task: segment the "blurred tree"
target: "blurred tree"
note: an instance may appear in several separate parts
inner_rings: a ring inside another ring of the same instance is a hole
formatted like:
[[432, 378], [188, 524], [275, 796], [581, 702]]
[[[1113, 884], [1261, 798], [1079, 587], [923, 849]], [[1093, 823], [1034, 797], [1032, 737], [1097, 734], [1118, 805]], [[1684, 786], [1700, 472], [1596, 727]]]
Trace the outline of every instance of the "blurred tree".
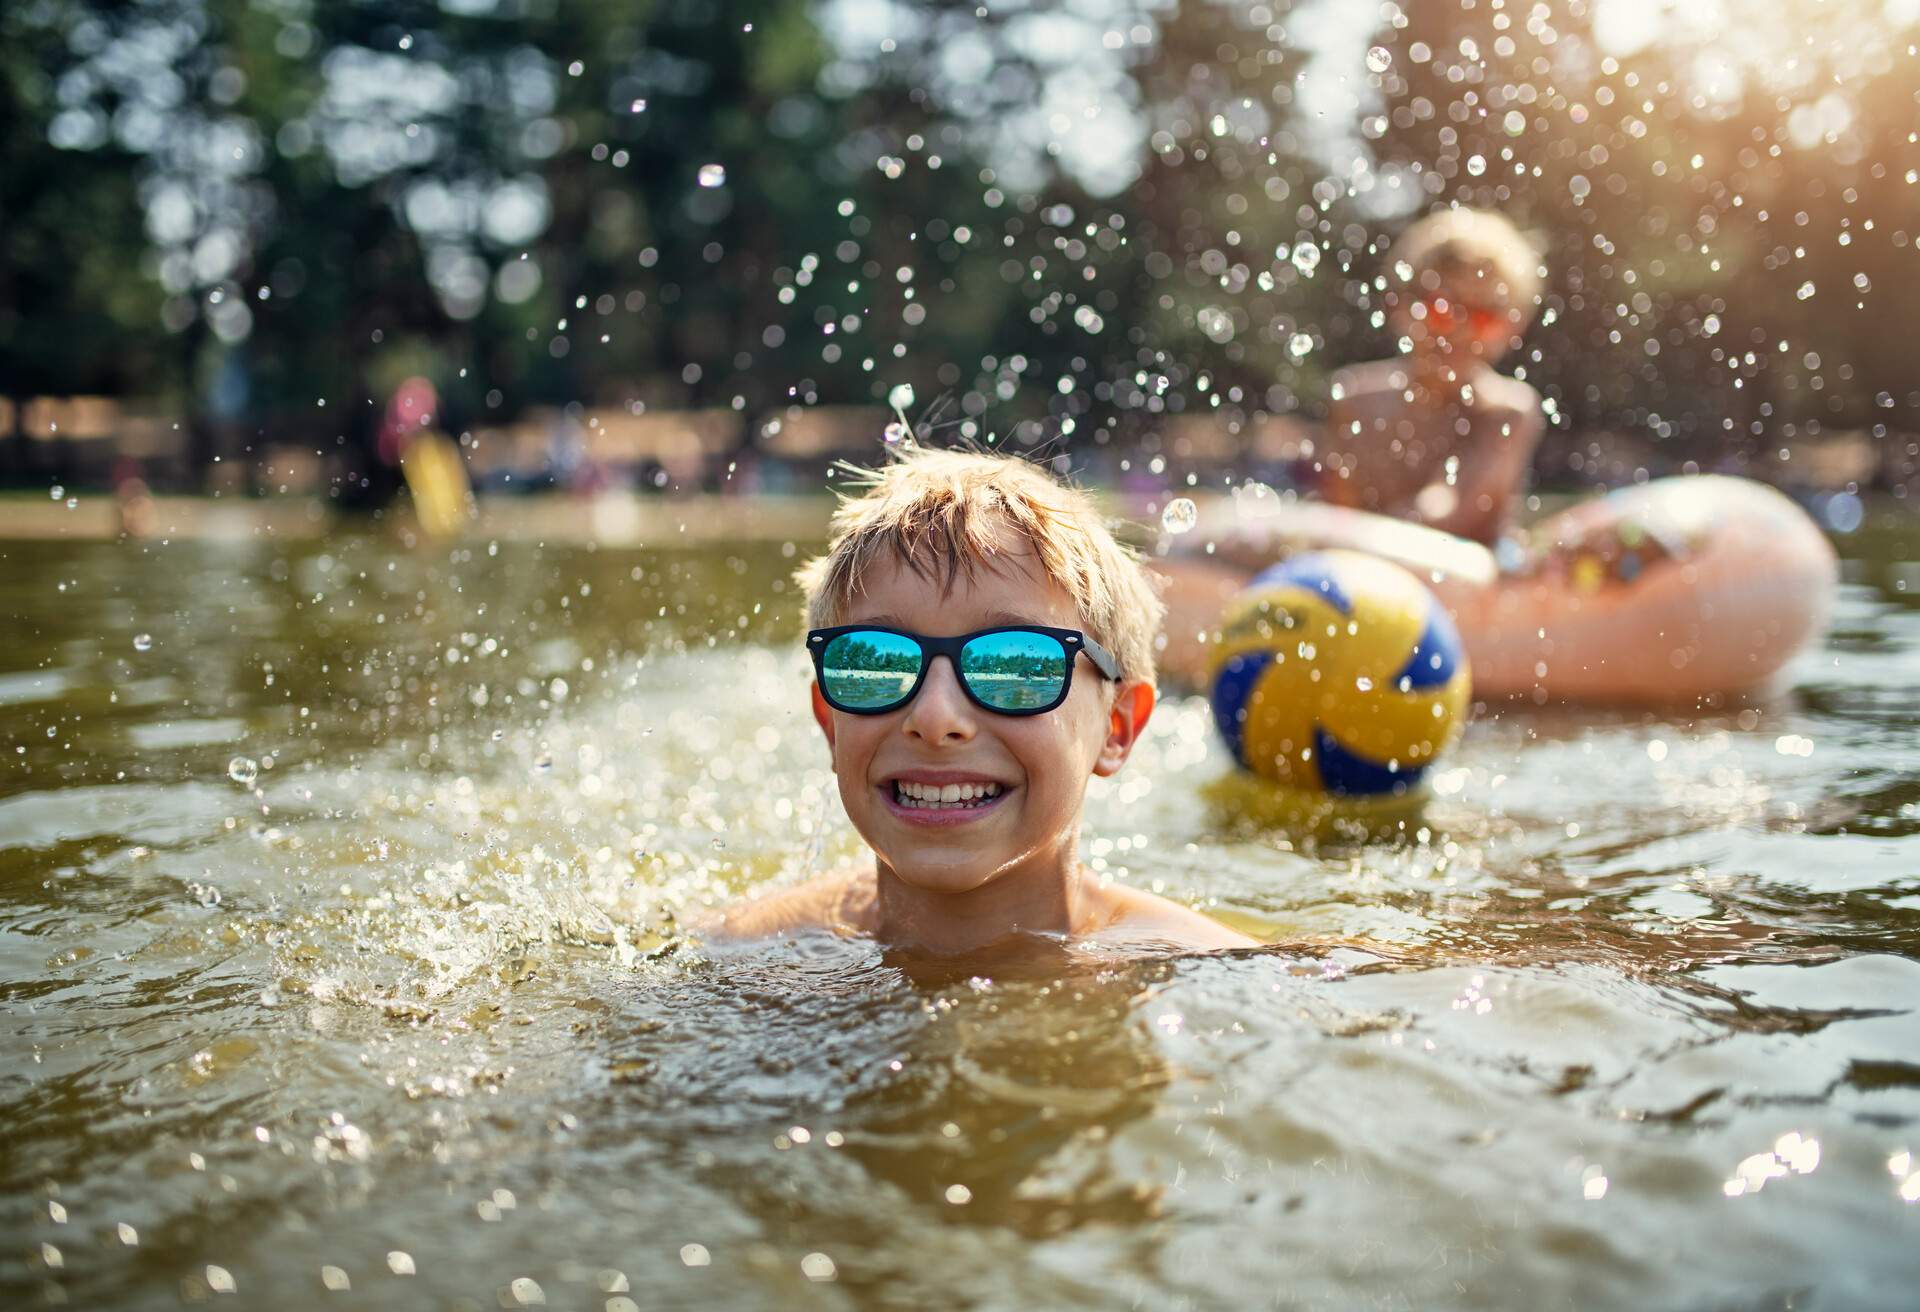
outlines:
[[164, 347], [157, 289], [143, 271], [149, 246], [132, 170], [134, 155], [114, 140], [110, 126], [113, 102], [97, 102], [87, 77], [85, 51], [113, 39], [109, 19], [59, 4], [0, 5], [0, 394], [9, 399], [13, 423], [0, 460], [13, 476], [54, 472], [28, 469], [32, 449], [23, 432], [25, 398], [40, 394], [148, 392]]
[[[266, 440], [348, 451], [347, 476], [367, 479], [383, 399], [409, 373], [432, 376], [455, 428], [545, 405], [693, 405], [779, 419], [787, 406], [882, 399], [908, 381], [928, 425], [1074, 456], [1157, 441], [1170, 416], [1203, 412], [1243, 426], [1269, 413], [1317, 412], [1331, 367], [1390, 350], [1372, 288], [1389, 235], [1418, 210], [1443, 201], [1502, 206], [1542, 236], [1554, 294], [1519, 363], [1571, 427], [1641, 429], [1709, 459], [1729, 442], [1915, 416], [1905, 344], [1874, 321], [1912, 287], [1913, 59], [1857, 21], [1804, 50], [1709, 42], [1693, 27], [1616, 55], [1586, 0], [1524, 8], [1497, 0], [1353, 9], [1386, 22], [1364, 72], [1316, 74], [1339, 2], [1144, 1], [1105, 9], [900, 0], [883, 11], [847, 0], [645, 0], [633, 5], [457, 0], [312, 5], [266, 0], [37, 0], [0, 8], [1, 363], [8, 391], [95, 390], [174, 397], [186, 405], [201, 461]], [[1781, 15], [1814, 14], [1801, 0], [1760, 0]]]

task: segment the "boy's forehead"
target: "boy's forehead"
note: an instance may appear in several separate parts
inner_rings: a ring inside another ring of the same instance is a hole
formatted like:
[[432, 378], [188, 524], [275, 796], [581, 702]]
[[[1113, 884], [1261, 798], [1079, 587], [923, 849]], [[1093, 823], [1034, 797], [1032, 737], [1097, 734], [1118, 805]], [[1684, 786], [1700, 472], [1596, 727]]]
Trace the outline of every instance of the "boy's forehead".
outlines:
[[1002, 623], [1041, 623], [1074, 628], [1082, 623], [1072, 595], [1048, 574], [1035, 547], [1018, 533], [1004, 532], [987, 556], [971, 554], [958, 561], [944, 552], [926, 548], [909, 557], [896, 552], [881, 552], [854, 581], [844, 622], [942, 622], [941, 627], [984, 627]]

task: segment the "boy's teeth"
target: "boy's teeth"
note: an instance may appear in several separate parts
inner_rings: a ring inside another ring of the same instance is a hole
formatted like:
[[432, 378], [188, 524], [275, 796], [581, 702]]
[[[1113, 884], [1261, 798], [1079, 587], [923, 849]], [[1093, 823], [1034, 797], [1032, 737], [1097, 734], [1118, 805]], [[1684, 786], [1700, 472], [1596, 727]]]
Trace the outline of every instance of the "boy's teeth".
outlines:
[[932, 785], [899, 780], [895, 784], [896, 796], [902, 804], [921, 807], [946, 807], [972, 805], [996, 797], [1002, 790], [998, 783]]

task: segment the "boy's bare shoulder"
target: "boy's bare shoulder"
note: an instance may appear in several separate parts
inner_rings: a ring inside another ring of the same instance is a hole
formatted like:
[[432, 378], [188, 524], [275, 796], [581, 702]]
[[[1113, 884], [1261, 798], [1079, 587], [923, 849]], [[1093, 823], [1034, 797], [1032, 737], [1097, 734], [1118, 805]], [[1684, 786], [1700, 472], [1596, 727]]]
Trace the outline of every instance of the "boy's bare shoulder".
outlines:
[[1262, 946], [1261, 941], [1238, 931], [1202, 913], [1150, 892], [1113, 885], [1105, 891], [1116, 903], [1116, 913], [1101, 937], [1125, 940], [1150, 939], [1197, 951], [1211, 951]]
[[742, 940], [765, 938], [808, 929], [866, 930], [872, 902], [871, 875], [853, 871], [843, 871], [820, 876], [799, 885], [745, 901], [725, 909], [709, 926], [708, 933], [717, 939]]

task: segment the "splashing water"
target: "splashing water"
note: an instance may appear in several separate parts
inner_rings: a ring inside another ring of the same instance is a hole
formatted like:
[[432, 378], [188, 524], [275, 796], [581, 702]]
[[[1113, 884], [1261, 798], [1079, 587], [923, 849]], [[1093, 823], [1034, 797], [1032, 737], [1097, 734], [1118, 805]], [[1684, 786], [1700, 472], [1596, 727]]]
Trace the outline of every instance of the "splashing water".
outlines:
[[1181, 535], [1188, 533], [1196, 526], [1199, 516], [1197, 505], [1193, 499], [1184, 496], [1175, 498], [1168, 503], [1162, 512], [1161, 523], [1164, 530], [1170, 534]]
[[[370, 1307], [579, 1305], [644, 1289], [665, 1305], [804, 1306], [830, 1272], [851, 1307], [879, 1280], [924, 1304], [1024, 1305], [1036, 1288], [1100, 1293], [1120, 1255], [1179, 1240], [1130, 1274], [1144, 1303], [1242, 1306], [1295, 1281], [1304, 1300], [1346, 1307], [1394, 1285], [1412, 1305], [1530, 1305], [1592, 1280], [1595, 1307], [1690, 1305], [1819, 1281], [1837, 1306], [1870, 1305], [1909, 1272], [1920, 1095], [1902, 1064], [1916, 1044], [1912, 848], [1920, 839], [1920, 776], [1911, 760], [1920, 532], [1873, 505], [1851, 537], [1835, 635], [1795, 670], [1800, 699], [1662, 715], [1490, 708], [1439, 766], [1428, 810], [1392, 838], [1305, 847], [1213, 809], [1205, 787], [1227, 769], [1205, 699], [1171, 690], [1123, 771], [1089, 785], [1084, 857], [1100, 877], [1164, 890], [1280, 944], [1272, 954], [1148, 963], [1051, 959], [1030, 979], [823, 936], [730, 951], [680, 940], [672, 926], [735, 895], [839, 867], [858, 853], [806, 701], [790, 562], [820, 539], [585, 551], [503, 542], [483, 616], [464, 569], [372, 537], [317, 546], [175, 544], [164, 557], [52, 542], [8, 549], [21, 578], [78, 578], [81, 596], [116, 594], [124, 632], [43, 588], [18, 620], [49, 635], [63, 684], [0, 680], [0, 727], [27, 750], [0, 804], [0, 854], [12, 872], [0, 983], [33, 1000], [3, 1055], [31, 1077], [0, 1088], [0, 1113], [31, 1150], [0, 1155], [0, 1215], [74, 1307], [146, 1307], [160, 1285], [256, 1307], [304, 1307], [331, 1288]], [[1737, 1254], [1705, 1246], [1685, 1264], [1618, 1263], [1611, 1251], [1711, 1223], [1741, 1236]], [[209, 786], [233, 754], [301, 709], [259, 796]], [[1354, 1272], [1355, 1220], [1408, 1228], [1426, 1246]], [[202, 635], [187, 658], [170, 639], [124, 676], [130, 636], [159, 624]], [[374, 622], [389, 580], [423, 607], [409, 626]], [[1248, 1221], [1287, 1229], [1284, 1255], [1245, 1245]], [[1431, 1248], [1487, 1255], [1435, 1270]], [[1244, 483], [1242, 505], [1285, 501]]]

